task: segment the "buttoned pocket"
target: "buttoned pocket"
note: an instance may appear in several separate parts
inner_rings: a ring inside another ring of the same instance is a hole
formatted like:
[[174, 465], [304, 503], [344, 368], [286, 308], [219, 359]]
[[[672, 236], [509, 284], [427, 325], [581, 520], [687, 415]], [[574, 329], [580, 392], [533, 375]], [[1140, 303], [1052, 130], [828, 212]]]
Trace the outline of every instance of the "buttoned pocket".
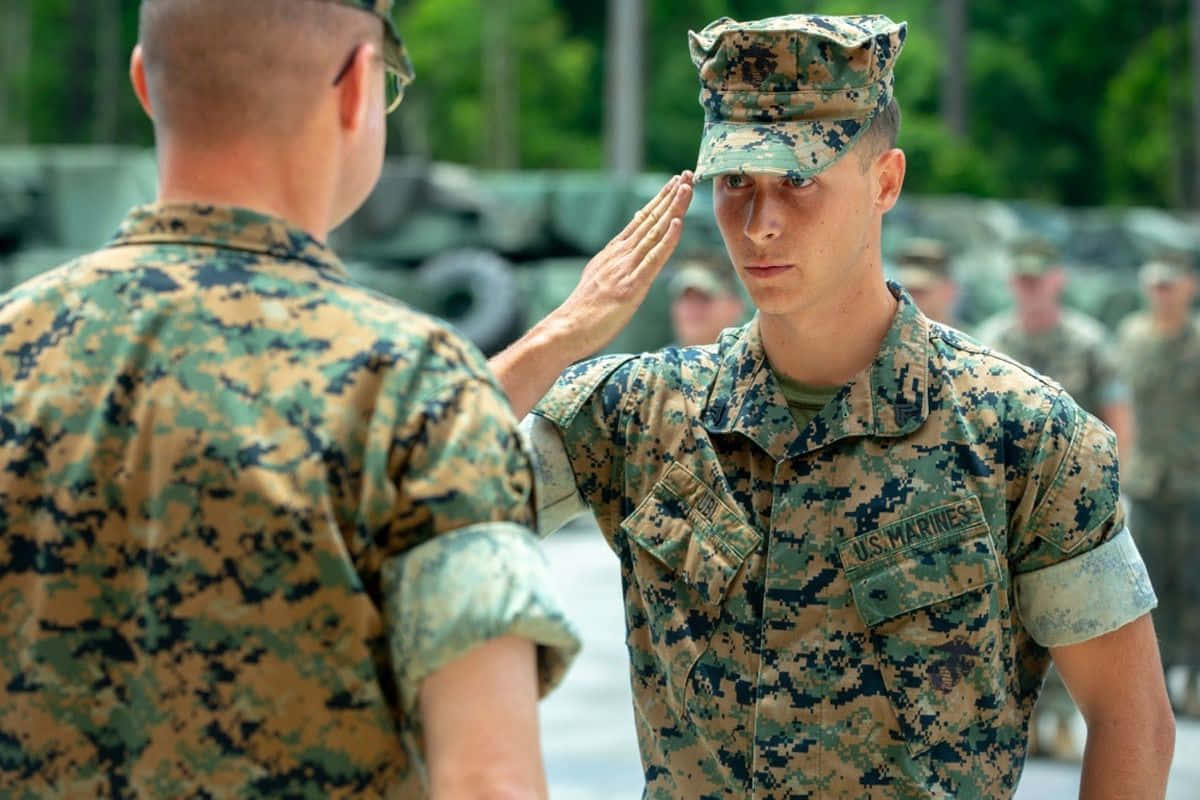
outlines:
[[941, 742], [955, 740], [968, 726], [992, 718], [1007, 700], [1000, 605], [1004, 581], [993, 540], [983, 521], [935, 535], [918, 536], [891, 549], [880, 548], [878, 553], [867, 546], [871, 533], [842, 544], [839, 549], [859, 615], [867, 627], [889, 698], [910, 753], [916, 757]]
[[720, 619], [722, 605], [747, 556], [759, 546], [762, 537], [720, 497], [683, 466], [675, 462], [620, 527], [631, 544], [632, 575], [627, 598], [630, 648], [635, 667], [648, 656], [658, 663], [645, 665], [666, 676], [673, 697], [682, 708], [689, 673], [706, 648]]

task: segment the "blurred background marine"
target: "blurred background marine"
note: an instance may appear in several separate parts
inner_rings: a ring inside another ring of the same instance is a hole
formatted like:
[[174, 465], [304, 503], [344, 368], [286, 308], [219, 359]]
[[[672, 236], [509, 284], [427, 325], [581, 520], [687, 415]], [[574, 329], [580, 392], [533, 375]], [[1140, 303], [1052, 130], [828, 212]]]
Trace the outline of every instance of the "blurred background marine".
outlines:
[[1132, 526], [1160, 600], [1159, 608], [1155, 613], [1165, 668], [1185, 671], [1183, 691], [1174, 698], [1179, 713], [1200, 717], [1200, 440], [1200, 322], [1192, 311], [1197, 291], [1197, 277], [1193, 255], [1176, 252], [1145, 263], [1138, 276], [1149, 308], [1130, 316], [1121, 324], [1118, 335], [1120, 370], [1131, 390], [1136, 436], [1134, 446], [1122, 469], [1123, 486], [1130, 499]]
[[927, 238], [913, 238], [905, 242], [897, 256], [897, 279], [913, 298], [917, 305], [930, 319], [955, 328], [963, 328], [955, 313], [959, 294], [959, 289], [945, 244], [937, 239]]
[[734, 270], [723, 253], [713, 253], [684, 257], [668, 283], [671, 300], [670, 314], [675, 343], [680, 346], [706, 345], [716, 342], [722, 330], [739, 325], [745, 321], [746, 307]]
[[1032, 237], [1019, 241], [1011, 250], [1009, 285], [1015, 308], [989, 318], [979, 326], [976, 335], [982, 342], [1028, 366], [1059, 383], [1083, 408], [1101, 419], [1117, 434], [1119, 452], [1128, 452], [1132, 432], [1128, 390], [1119, 375], [1110, 337], [1103, 325], [1094, 319], [1061, 303], [1068, 278], [1056, 248], [1044, 238]]

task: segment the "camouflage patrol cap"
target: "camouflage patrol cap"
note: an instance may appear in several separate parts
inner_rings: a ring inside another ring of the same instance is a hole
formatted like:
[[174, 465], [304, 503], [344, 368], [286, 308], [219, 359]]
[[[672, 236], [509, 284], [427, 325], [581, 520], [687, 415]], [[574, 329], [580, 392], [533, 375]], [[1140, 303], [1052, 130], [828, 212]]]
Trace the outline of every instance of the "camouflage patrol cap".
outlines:
[[794, 14], [741, 23], [724, 16], [697, 32], [689, 32], [691, 58], [698, 69], [701, 86], [700, 102], [705, 111], [705, 122], [695, 178], [702, 179], [726, 172], [764, 172], [808, 178], [828, 168], [858, 140], [893, 96], [893, 65], [905, 41], [907, 26], [881, 15], [833, 16]]
[[727, 264], [721, 265], [707, 258], [690, 258], [684, 260], [669, 281], [668, 288], [671, 298], [676, 299], [689, 289], [698, 291], [709, 297], [732, 296], [739, 296], [733, 269]]
[[945, 245], [939, 240], [927, 238], [913, 238], [905, 242], [897, 257], [897, 278], [904, 287], [910, 289], [918, 289], [931, 287], [950, 277], [950, 262]]
[[1039, 237], [1030, 237], [1020, 241], [1012, 248], [1011, 257], [1011, 271], [1014, 276], [1041, 276], [1051, 271], [1058, 265], [1059, 253], [1056, 247], [1046, 239]]
[[370, 12], [382, 20], [384, 28], [384, 59], [387, 66], [398, 78], [402, 88], [413, 81], [414, 75], [413, 68], [405, 47], [392, 19], [393, 0], [325, 0]]
[[1170, 284], [1195, 274], [1194, 258], [1184, 253], [1170, 252], [1161, 254], [1157, 257], [1143, 264], [1139, 271], [1139, 281], [1146, 286]]

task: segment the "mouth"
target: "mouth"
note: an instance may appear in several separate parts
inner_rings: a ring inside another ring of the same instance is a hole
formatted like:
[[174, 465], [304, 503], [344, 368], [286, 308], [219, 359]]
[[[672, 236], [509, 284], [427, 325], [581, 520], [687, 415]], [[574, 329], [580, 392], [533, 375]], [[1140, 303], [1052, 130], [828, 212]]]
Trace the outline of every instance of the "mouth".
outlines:
[[756, 264], [746, 264], [745, 269], [747, 275], [761, 279], [770, 278], [781, 274], [793, 268], [791, 264], [780, 264], [758, 263]]

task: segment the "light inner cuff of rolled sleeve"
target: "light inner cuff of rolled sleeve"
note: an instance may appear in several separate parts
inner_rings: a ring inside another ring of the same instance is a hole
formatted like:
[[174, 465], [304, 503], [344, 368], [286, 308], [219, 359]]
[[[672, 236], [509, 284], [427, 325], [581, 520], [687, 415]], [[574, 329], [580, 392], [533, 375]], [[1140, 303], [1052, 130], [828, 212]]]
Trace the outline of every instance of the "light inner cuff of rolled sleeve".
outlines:
[[552, 533], [576, 516], [587, 511], [587, 506], [577, 488], [574, 473], [559, 430], [552, 422], [536, 414], [529, 414], [521, 422], [519, 428], [532, 455], [535, 480], [535, 493], [537, 505], [538, 533], [543, 537]]
[[1152, 610], [1158, 604], [1146, 568], [1128, 528], [1124, 528], [1118, 535], [1093, 549], [1071, 559], [1040, 570], [1017, 575], [1015, 580], [1021, 619], [1034, 640], [1046, 647], [1061, 647], [1079, 643], [1118, 629]]
[[386, 562], [381, 573], [391, 658], [407, 715], [414, 712], [421, 680], [483, 642], [506, 634], [529, 639], [538, 645], [539, 690], [543, 696], [560, 682], [581, 644], [551, 587], [546, 559], [532, 533], [522, 526], [504, 521], [471, 525], [434, 538]]

